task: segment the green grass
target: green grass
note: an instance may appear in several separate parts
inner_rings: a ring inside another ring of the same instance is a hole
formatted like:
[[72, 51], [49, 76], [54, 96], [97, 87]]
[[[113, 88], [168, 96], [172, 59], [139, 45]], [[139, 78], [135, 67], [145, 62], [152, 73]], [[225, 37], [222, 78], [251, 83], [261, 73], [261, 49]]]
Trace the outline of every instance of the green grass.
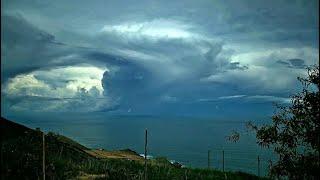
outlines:
[[[84, 151], [89, 149], [66, 137], [49, 132], [46, 136], [46, 171], [47, 175], [56, 179], [72, 179], [82, 175], [104, 175], [99, 179], [113, 179], [117, 180], [126, 179], [143, 179], [144, 175], [144, 164], [140, 161], [133, 161], [122, 159], [97, 159]], [[41, 132], [34, 130], [6, 120], [1, 120], [1, 131], [2, 135], [1, 148], [1, 175], [2, 179], [41, 179], [42, 175], [42, 136]], [[258, 177], [250, 174], [239, 172], [223, 172], [215, 170], [188, 168], [183, 168], [172, 165], [165, 157], [158, 157], [147, 162], [147, 175], [148, 179], [180, 179], [240, 179], [259, 179]], [[127, 149], [122, 151], [133, 154], [136, 154], [133, 150]]]

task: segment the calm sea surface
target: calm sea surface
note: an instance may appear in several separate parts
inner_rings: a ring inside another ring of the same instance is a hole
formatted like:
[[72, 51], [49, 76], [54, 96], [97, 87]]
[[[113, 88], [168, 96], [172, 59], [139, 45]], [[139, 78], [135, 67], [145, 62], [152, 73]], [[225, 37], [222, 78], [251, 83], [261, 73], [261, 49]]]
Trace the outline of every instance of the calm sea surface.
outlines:
[[[268, 160], [274, 159], [275, 155], [269, 150], [263, 149], [256, 145], [254, 135], [246, 131], [244, 121], [232, 121], [209, 118], [171, 117], [137, 116], [112, 116], [99, 113], [94, 116], [78, 115], [72, 116], [72, 118], [64, 116], [15, 116], [8, 117], [9, 119], [27, 126], [33, 128], [39, 127], [46, 131], [52, 131], [64, 135], [73, 139], [90, 148], [103, 148], [109, 150], [122, 149], [129, 148], [141, 154], [144, 150], [144, 137], [145, 129], [148, 128], [148, 150], [150, 155], [154, 156], [165, 156], [170, 160], [174, 160], [179, 162], [186, 166], [193, 167], [207, 167], [208, 164], [207, 159], [208, 150], [211, 150], [211, 167], [215, 168], [222, 169], [222, 152], [224, 149], [225, 157], [225, 170], [242, 171], [257, 174], [258, 162], [257, 158], [259, 154], [261, 161], [260, 165], [261, 171], [261, 175], [266, 175], [268, 166]], [[241, 131], [240, 141], [236, 143], [230, 142], [226, 138], [233, 130]]]

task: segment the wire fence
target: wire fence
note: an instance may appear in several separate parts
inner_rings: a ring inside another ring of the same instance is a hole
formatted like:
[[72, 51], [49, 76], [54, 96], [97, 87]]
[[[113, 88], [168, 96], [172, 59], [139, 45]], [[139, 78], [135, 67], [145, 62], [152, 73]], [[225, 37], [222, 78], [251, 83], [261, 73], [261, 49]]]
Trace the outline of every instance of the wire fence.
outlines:
[[[195, 164], [200, 167], [203, 168], [215, 169], [223, 171], [239, 171], [257, 175], [260, 176], [268, 176], [269, 168], [270, 161], [276, 161], [276, 154], [270, 154], [254, 152], [246, 152], [244, 148], [244, 150], [214, 149], [208, 149], [207, 153], [203, 152], [194, 152], [186, 153], [180, 157], [177, 161], [182, 163], [182, 164], [187, 166], [194, 167]], [[184, 159], [187, 157], [189, 160]]]
[[[195, 167], [214, 169], [224, 171], [239, 171], [257, 175], [263, 177], [267, 177], [270, 169], [270, 162], [273, 162], [277, 160], [276, 155], [270, 150], [264, 151], [260, 151], [256, 149], [250, 148], [239, 147], [221, 148], [210, 148], [206, 151], [198, 152], [200, 151], [188, 150], [182, 151], [174, 147], [166, 147], [165, 150], [171, 152], [165, 156], [169, 157], [173, 157], [177, 158], [172, 162], [178, 162], [185, 166], [194, 168]], [[150, 150], [148, 146], [148, 153], [150, 152], [151, 154], [158, 149], [152, 146]]]

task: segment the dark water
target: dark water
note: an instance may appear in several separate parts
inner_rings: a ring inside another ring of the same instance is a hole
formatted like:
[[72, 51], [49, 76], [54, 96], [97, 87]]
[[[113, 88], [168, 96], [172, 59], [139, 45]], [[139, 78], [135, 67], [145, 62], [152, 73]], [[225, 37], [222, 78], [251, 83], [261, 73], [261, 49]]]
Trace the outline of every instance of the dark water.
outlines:
[[[225, 156], [225, 170], [238, 171], [236, 170], [257, 174], [258, 170], [258, 162], [257, 157], [260, 156], [261, 161], [260, 165], [261, 175], [266, 175], [268, 169], [267, 164], [269, 159], [274, 159], [274, 155], [268, 150], [260, 148], [256, 145], [254, 135], [245, 131], [245, 121], [233, 121], [205, 118], [169, 117], [137, 116], [108, 116], [101, 113], [94, 116], [76, 115], [71, 117], [54, 115], [42, 116], [23, 116], [7, 117], [16, 122], [26, 125], [33, 128], [39, 127], [47, 131], [52, 131], [69, 137], [90, 148], [103, 148], [108, 150], [129, 148], [143, 154], [144, 148], [144, 137], [145, 129], [148, 128], [148, 150], [150, 155], [155, 156], [164, 156], [171, 160], [179, 161], [186, 166], [193, 167], [208, 167], [207, 158], [208, 150], [211, 150], [211, 167], [215, 168], [222, 169], [222, 150], [224, 150]], [[225, 138], [230, 134], [233, 129], [241, 132], [240, 142], [234, 143], [229, 141]]]

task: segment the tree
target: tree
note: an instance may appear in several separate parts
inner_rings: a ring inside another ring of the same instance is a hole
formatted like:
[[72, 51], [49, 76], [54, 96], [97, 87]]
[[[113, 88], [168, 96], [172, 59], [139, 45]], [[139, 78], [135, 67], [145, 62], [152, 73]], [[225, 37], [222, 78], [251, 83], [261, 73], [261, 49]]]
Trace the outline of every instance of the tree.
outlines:
[[270, 164], [270, 175], [278, 177], [285, 177], [291, 179], [318, 179], [320, 172], [320, 159], [319, 155], [320, 145], [320, 124], [319, 115], [320, 103], [319, 88], [320, 84], [319, 71], [319, 66], [315, 65], [308, 69], [308, 74], [307, 78], [298, 77], [298, 79], [302, 85], [302, 91], [292, 96], [290, 105], [286, 106], [277, 105], [277, 110], [276, 114], [272, 116], [272, 123], [266, 125], [258, 126], [252, 123], [248, 123], [248, 127], [256, 132], [257, 143], [261, 146], [271, 148], [280, 156], [276, 163]]

